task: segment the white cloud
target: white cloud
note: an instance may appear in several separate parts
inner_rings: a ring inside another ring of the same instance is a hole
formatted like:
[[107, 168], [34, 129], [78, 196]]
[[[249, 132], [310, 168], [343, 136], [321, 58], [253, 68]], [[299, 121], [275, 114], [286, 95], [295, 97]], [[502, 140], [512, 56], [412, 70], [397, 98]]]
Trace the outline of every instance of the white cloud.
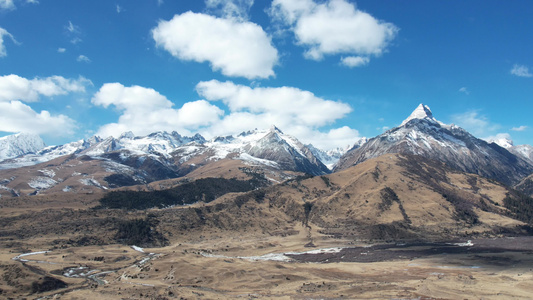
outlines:
[[285, 132], [298, 138], [304, 143], [309, 143], [326, 150], [351, 145], [359, 139], [359, 132], [346, 126], [332, 129], [331, 125], [337, 120], [345, 116], [353, 110], [349, 105], [341, 102], [322, 99], [309, 92], [290, 87], [270, 88], [251, 87], [213, 80], [199, 83], [196, 88], [199, 95], [207, 99], [188, 102], [177, 108], [173, 108], [174, 104], [164, 96], [152, 89], [139, 86], [126, 87], [119, 83], [105, 83], [92, 99], [92, 104], [106, 108], [114, 107], [120, 114], [117, 121], [100, 127], [97, 134], [104, 137], [111, 136], [118, 136], [126, 131], [132, 131], [139, 136], [157, 131], [176, 131], [187, 136], [198, 132], [207, 138], [235, 134], [256, 128], [265, 129], [274, 124]]
[[496, 124], [492, 124], [487, 117], [479, 115], [477, 111], [471, 111], [460, 114], [452, 115], [452, 121], [456, 124], [465, 129], [477, 137], [481, 137], [490, 135], [500, 128], [500, 126]]
[[0, 131], [9, 132], [25, 132], [39, 134], [52, 134], [55, 136], [66, 136], [71, 135], [76, 127], [75, 121], [64, 115], [51, 115], [49, 111], [44, 110], [39, 113], [35, 112], [31, 107], [19, 101], [10, 101], [6, 102], [0, 102]]
[[[17, 9], [13, 0], [0, 0], [0, 10], [12, 10]], [[40, 3], [36, 0], [25, 0], [26, 3], [36, 4]]]
[[64, 48], [58, 48], [57, 51], [59, 53], [65, 53], [66, 51], [66, 49]]
[[0, 102], [19, 100], [27, 102], [33, 102], [38, 101], [41, 95], [47, 97], [59, 95], [65, 95], [72, 92], [84, 92], [87, 85], [93, 85], [91, 81], [83, 77], [79, 77], [78, 79], [68, 79], [61, 76], [54, 76], [43, 78], [26, 79], [17, 75], [12, 74], [10, 75], [0, 76]]
[[523, 77], [533, 77], [533, 73], [532, 75], [529, 71], [529, 69], [527, 66], [515, 64], [511, 70], [510, 73], [516, 76]]
[[214, 101], [222, 100], [224, 104], [228, 106], [231, 112], [249, 112], [255, 114], [267, 114], [281, 118], [285, 118], [295, 124], [309, 126], [323, 126], [331, 123], [338, 119], [342, 118], [353, 110], [347, 103], [321, 99], [310, 92], [291, 87], [267, 88], [260, 87], [252, 88], [241, 85], [237, 85], [229, 81], [223, 82], [215, 80], [205, 82], [200, 82], [196, 88], [199, 95], [205, 97], [207, 100]]
[[23, 102], [33, 102], [38, 101], [41, 96], [47, 97], [85, 92], [86, 85], [93, 85], [90, 81], [82, 77], [75, 79], [69, 79], [59, 76], [54, 76], [42, 78], [27, 79], [14, 74], [10, 75], [0, 76], [0, 131], [9, 132], [27, 132], [39, 134], [50, 134], [56, 136], [67, 136], [73, 133], [76, 126], [75, 121], [64, 115], [52, 115], [49, 111], [43, 110], [39, 113]]
[[345, 57], [341, 59], [341, 64], [347, 66], [351, 68], [356, 67], [363, 66], [368, 64], [370, 60], [368, 57], [354, 56], [348, 56], [350, 57]]
[[9, 38], [15, 43], [17, 43], [13, 36], [6, 30], [2, 28], [0, 28], [0, 57], [4, 57], [7, 56], [7, 52], [4, 43], [4, 37], [8, 37]]
[[347, 104], [342, 102], [323, 99], [310, 92], [291, 87], [266, 88], [260, 87], [253, 88], [228, 82], [211, 81], [200, 82], [196, 88], [199, 95], [210, 101], [221, 101], [229, 108], [229, 114], [225, 115], [219, 122], [210, 127], [203, 130], [202, 134], [209, 136], [215, 136], [233, 134], [256, 128], [262, 129], [267, 128], [274, 124], [287, 133], [295, 136], [305, 143], [311, 143], [319, 148], [328, 149], [343, 147], [356, 141], [359, 134], [356, 130], [346, 127], [331, 129], [326, 133], [322, 132], [320, 128], [332, 124], [337, 120], [345, 117], [353, 109]]
[[343, 0], [328, 0], [319, 4], [312, 0], [274, 0], [271, 9], [271, 15], [273, 19], [287, 26], [295, 35], [298, 44], [308, 48], [304, 55], [307, 59], [321, 60], [324, 55], [345, 54], [353, 54], [359, 56], [381, 55], [385, 51], [391, 40], [395, 38], [399, 29], [395, 25], [378, 20], [369, 14], [357, 9], [354, 4]]
[[15, 6], [13, 0], [0, 0], [0, 9], [4, 10], [8, 10], [15, 9]]
[[241, 76], [249, 79], [260, 78], [267, 78], [274, 75], [273, 67], [278, 63], [278, 51], [273, 46], [270, 38], [259, 25], [249, 22], [240, 22], [234, 19], [223, 19], [204, 14], [187, 12], [180, 15], [176, 15], [169, 21], [160, 21], [157, 27], [152, 30], [152, 34], [157, 46], [162, 48], [181, 60], [201, 62], [209, 62], [214, 70], [218, 70], [227, 76]]
[[90, 63], [91, 61], [87, 56], [83, 55], [79, 55], [77, 59], [78, 62], [81, 62]]
[[528, 126], [523, 125], [518, 127], [514, 127], [510, 130], [520, 132], [524, 131], [528, 129]]
[[206, 101], [202, 100], [185, 103], [180, 109], [172, 109], [173, 103], [153, 89], [137, 86], [126, 87], [119, 83], [107, 83], [102, 86], [92, 99], [93, 104], [107, 108], [112, 105], [118, 109], [121, 113], [118, 122], [104, 125], [98, 130], [98, 134], [102, 136], [113, 136], [117, 137], [122, 133], [126, 131], [133, 131], [136, 135], [141, 135], [163, 130], [170, 131], [176, 130], [182, 134], [188, 134], [204, 126], [208, 126], [218, 121], [223, 112], [222, 110]]
[[470, 93], [470, 91], [465, 87], [461, 87], [458, 91], [467, 95], [471, 94]]
[[254, 0], [205, 0], [206, 7], [210, 13], [218, 15], [224, 18], [232, 18], [240, 21], [244, 21], [249, 19], [248, 13], [250, 9], [254, 4]]
[[123, 9], [122, 8], [120, 5], [116, 4], [116, 11], [117, 13], [121, 13]]

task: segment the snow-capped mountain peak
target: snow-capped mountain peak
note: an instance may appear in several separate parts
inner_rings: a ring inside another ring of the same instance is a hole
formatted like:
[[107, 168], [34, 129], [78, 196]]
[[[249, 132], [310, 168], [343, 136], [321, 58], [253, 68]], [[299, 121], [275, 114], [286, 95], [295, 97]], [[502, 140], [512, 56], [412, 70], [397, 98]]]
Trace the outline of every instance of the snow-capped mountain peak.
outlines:
[[271, 125], [270, 129], [268, 130], [271, 132], [275, 132], [280, 134], [284, 134], [281, 130], [274, 125]]
[[464, 172], [473, 173], [503, 182], [507, 184], [513, 184], [533, 172], [533, 164], [503, 148], [475, 137], [460, 127], [453, 125], [447, 125], [436, 120], [427, 106], [420, 104], [410, 116], [398, 127], [392, 129], [370, 140], [360, 147], [350, 151], [340, 158], [339, 163], [335, 166], [334, 171], [345, 169], [369, 159], [389, 153], [397, 153], [423, 156], [430, 159], [443, 162], [450, 167]]
[[514, 146], [512, 140], [508, 138], [504, 137], [499, 137], [497, 138], [489, 139], [488, 142], [490, 143], [494, 143], [500, 146], [501, 147], [509, 150], [510, 149]]
[[400, 126], [402, 126], [414, 119], [423, 119], [428, 120], [432, 122], [439, 123], [433, 116], [432, 112], [428, 106], [421, 103], [411, 114], [408, 118], [404, 120]]
[[31, 153], [35, 153], [47, 146], [38, 135], [29, 133], [18, 133], [16, 134], [7, 136], [0, 138], [0, 161], [3, 160]]

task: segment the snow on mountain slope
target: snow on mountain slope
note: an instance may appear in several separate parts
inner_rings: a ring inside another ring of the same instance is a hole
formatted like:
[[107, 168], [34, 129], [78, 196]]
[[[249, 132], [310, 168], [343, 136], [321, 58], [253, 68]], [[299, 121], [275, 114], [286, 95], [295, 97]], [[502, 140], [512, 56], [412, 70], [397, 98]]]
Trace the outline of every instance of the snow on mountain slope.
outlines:
[[37, 134], [21, 133], [17, 134], [11, 135], [0, 138], [0, 161], [16, 157], [27, 154], [34, 153], [42, 149], [46, 146], [43, 141]]
[[34, 165], [52, 160], [62, 156], [78, 153], [102, 141], [99, 137], [92, 137], [92, 138], [69, 143], [64, 145], [56, 146], [48, 146], [34, 152], [14, 158], [5, 160], [0, 162], [0, 169], [11, 169]]
[[493, 143], [489, 143], [477, 138], [458, 126], [444, 124], [436, 120], [427, 106], [421, 104], [402, 125], [371, 139], [361, 147], [350, 151], [340, 159], [333, 171], [337, 171], [345, 169], [369, 159], [389, 153], [398, 153], [419, 155], [446, 163], [450, 167], [466, 172], [478, 174], [482, 176], [498, 180], [507, 184], [513, 184], [533, 172], [533, 164], [501, 147]]
[[402, 122], [400, 126], [403, 126], [410, 121], [414, 119], [420, 119], [427, 120], [433, 123], [438, 123], [442, 125], [444, 124], [440, 122], [435, 119], [430, 109], [427, 105], [422, 104], [418, 104], [420, 105], [413, 111], [409, 117]]
[[[255, 130], [242, 133], [236, 136], [218, 137], [207, 141], [200, 135], [185, 137], [176, 133], [158, 132], [139, 137], [128, 131], [117, 138], [111, 137], [104, 139], [96, 137], [59, 146], [46, 147], [37, 152], [0, 162], [0, 178], [15, 178], [6, 182], [5, 187], [24, 194], [34, 194], [57, 191], [70, 192], [82, 192], [142, 184], [184, 176], [197, 169], [216, 162], [220, 168], [225, 162], [217, 162], [236, 160], [237, 164], [228, 164], [234, 169], [239, 169], [238, 165], [243, 164], [266, 171], [279, 179], [290, 175], [286, 171], [302, 172], [320, 176], [331, 171], [315, 157], [310, 150], [295, 138], [285, 134], [274, 126], [267, 130]], [[4, 191], [13, 194], [9, 189]]]
[[489, 142], [492, 142], [506, 149], [512, 153], [526, 159], [527, 160], [531, 163], [533, 163], [533, 146], [529, 145], [519, 145], [515, 146], [513, 141], [510, 139], [505, 137], [502, 137], [498, 138], [489, 140]]
[[511, 152], [521, 156], [527, 159], [532, 163], [533, 163], [533, 146], [529, 145], [519, 145], [515, 146], [512, 146], [510, 149]]
[[317, 148], [310, 144], [306, 146], [310, 149], [314, 156], [318, 158], [321, 162], [327, 166], [331, 171], [334, 167], [341, 157], [349, 151], [360, 147], [369, 140], [363, 137], [356, 142], [353, 146], [348, 146], [344, 148], [340, 147], [326, 151]]

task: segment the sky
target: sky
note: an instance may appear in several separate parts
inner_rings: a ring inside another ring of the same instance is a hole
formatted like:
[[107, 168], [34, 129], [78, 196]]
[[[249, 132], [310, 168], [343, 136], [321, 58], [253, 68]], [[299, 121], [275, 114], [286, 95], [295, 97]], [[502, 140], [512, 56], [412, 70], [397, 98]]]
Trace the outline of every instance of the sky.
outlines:
[[276, 126], [284, 132], [325, 150], [352, 145], [362, 137], [374, 137], [400, 124], [421, 102], [430, 107], [435, 118], [445, 123], [459, 125], [480, 138], [507, 137], [516, 145], [533, 143], [533, 2], [525, 0], [508, 1], [484, 0], [459, 1], [333, 0], [0, 0], [0, 136], [21, 132], [38, 133], [48, 145], [62, 144], [97, 135], [101, 137], [118, 136], [127, 130], [141, 136], [157, 131], [176, 131], [186, 137], [199, 133], [208, 138]]

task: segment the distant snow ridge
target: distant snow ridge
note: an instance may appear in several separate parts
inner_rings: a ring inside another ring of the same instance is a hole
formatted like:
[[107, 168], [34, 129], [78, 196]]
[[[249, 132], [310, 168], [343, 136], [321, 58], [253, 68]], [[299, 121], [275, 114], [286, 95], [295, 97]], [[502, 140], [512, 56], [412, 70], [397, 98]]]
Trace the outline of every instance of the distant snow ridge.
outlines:
[[[295, 138], [284, 133], [276, 127], [272, 127], [266, 130], [252, 130], [233, 136], [216, 137], [208, 141], [199, 134], [190, 137], [182, 136], [176, 132], [155, 132], [146, 136], [136, 136], [131, 132], [126, 132], [117, 138], [113, 137], [102, 139], [96, 136], [86, 140], [82, 140], [59, 146], [46, 147], [33, 153], [8, 160], [0, 163], [0, 169], [14, 168], [33, 165], [51, 160], [66, 155], [87, 156], [109, 162], [105, 167], [113, 172], [122, 173], [126, 172], [130, 177], [148, 170], [161, 170], [156, 177], [169, 178], [176, 176], [180, 165], [187, 163], [190, 159], [196, 159], [195, 165], [223, 159], [239, 159], [248, 164], [265, 166], [285, 170], [304, 172], [315, 175], [322, 175], [330, 172], [323, 162], [332, 166], [347, 149], [337, 149], [328, 153], [303, 144]], [[53, 174], [42, 173], [53, 178]]]
[[526, 159], [527, 160], [531, 163], [533, 163], [533, 146], [529, 145], [517, 145], [515, 146], [512, 140], [508, 138], [504, 137], [493, 139], [492, 139], [487, 142], [492, 143], [494, 143], [516, 155]]
[[306, 145], [310, 150], [313, 154], [316, 157], [325, 165], [331, 170], [332, 170], [335, 165], [344, 154], [351, 150], [356, 149], [360, 147], [369, 140], [364, 137], [357, 141], [354, 145], [349, 145], [343, 148], [340, 147], [326, 151], [319, 149], [315, 147], [311, 144]]
[[33, 151], [21, 156], [2, 161], [0, 158], [0, 169], [8, 169], [34, 165], [52, 160], [59, 157], [78, 153], [96, 144], [100, 143], [102, 139], [96, 136], [85, 140], [82, 140], [58, 146], [49, 146], [40, 148], [38, 151]]
[[11, 135], [0, 138], [0, 161], [11, 158], [17, 157], [23, 155], [37, 152], [42, 149], [46, 146], [42, 139], [38, 135], [34, 134], [26, 133], [20, 133]]

